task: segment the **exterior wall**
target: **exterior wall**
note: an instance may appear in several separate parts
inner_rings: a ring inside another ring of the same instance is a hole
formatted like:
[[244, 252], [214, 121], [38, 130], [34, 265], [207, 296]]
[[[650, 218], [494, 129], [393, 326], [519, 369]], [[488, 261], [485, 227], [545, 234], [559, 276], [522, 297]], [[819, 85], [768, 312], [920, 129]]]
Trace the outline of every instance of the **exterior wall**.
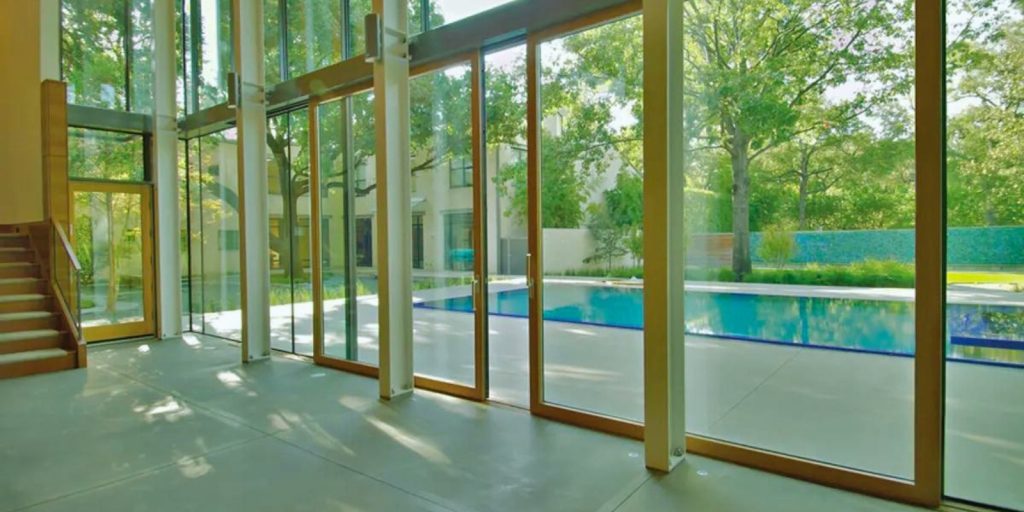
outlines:
[[41, 56], [40, 47], [41, 7], [38, 1], [0, 1], [0, 67], [4, 72], [4, 78], [0, 82], [0, 115], [4, 120], [0, 129], [0, 184], [0, 224], [35, 222], [44, 219], [43, 204], [41, 112]]

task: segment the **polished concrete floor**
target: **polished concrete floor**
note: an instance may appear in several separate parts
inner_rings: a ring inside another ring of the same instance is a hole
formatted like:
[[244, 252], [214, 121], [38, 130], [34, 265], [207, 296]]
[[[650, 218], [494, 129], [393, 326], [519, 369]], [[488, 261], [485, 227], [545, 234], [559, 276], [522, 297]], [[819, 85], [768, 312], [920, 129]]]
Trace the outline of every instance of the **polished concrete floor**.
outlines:
[[271, 361], [241, 366], [237, 344], [195, 335], [179, 339], [92, 347], [89, 369], [0, 381], [0, 511], [127, 510], [219, 510], [276, 511], [381, 510], [680, 511], [861, 511], [912, 510], [903, 506], [694, 456], [669, 475], [654, 475], [643, 468], [642, 443], [535, 418], [520, 409], [474, 403], [424, 391], [391, 403], [378, 400], [376, 380], [314, 366], [304, 359], [275, 355]]

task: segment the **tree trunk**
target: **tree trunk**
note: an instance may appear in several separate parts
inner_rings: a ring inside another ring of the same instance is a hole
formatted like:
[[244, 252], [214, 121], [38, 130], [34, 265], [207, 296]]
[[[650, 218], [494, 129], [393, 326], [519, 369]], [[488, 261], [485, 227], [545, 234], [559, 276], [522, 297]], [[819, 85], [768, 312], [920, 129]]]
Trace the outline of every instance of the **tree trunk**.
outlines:
[[117, 261], [118, 257], [117, 250], [117, 235], [114, 223], [115, 208], [112, 193], [105, 193], [106, 206], [105, 210], [107, 229], [108, 278], [106, 308], [106, 312], [110, 315], [116, 314], [117, 308], [118, 282], [119, 279]]
[[806, 213], [809, 190], [809, 154], [802, 151], [799, 173], [799, 201], [798, 205], [799, 225], [799, 230], [806, 230]]
[[737, 126], [734, 131], [731, 154], [731, 165], [733, 173], [732, 199], [733, 233], [732, 268], [737, 280], [741, 279], [752, 271], [750, 247], [749, 209], [750, 193], [749, 158], [748, 138]]

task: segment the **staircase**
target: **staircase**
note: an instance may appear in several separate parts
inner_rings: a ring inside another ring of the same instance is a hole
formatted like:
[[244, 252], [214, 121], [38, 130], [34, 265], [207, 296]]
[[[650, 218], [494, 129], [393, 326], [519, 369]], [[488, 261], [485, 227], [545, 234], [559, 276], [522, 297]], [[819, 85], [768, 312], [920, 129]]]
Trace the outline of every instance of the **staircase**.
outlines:
[[70, 331], [59, 304], [53, 295], [51, 283], [46, 278], [46, 268], [34, 247], [40, 247], [38, 241], [34, 246], [27, 229], [0, 225], [0, 378], [6, 378], [71, 369], [84, 365], [84, 348]]

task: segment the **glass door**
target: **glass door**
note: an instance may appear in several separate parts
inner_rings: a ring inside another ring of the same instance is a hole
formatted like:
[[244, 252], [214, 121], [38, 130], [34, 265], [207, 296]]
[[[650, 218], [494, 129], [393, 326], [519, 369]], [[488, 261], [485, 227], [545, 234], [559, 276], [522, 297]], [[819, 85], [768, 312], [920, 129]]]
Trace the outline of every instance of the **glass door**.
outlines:
[[482, 179], [477, 178], [481, 153], [477, 148], [479, 140], [479, 78], [478, 59], [473, 55], [463, 60], [413, 70], [410, 82], [411, 209], [413, 305], [414, 368], [417, 386], [477, 400], [485, 399], [484, 324], [486, 319], [481, 246]]
[[310, 104], [309, 127], [311, 154], [310, 179], [311, 207], [309, 232], [311, 236], [314, 358], [318, 364], [375, 376], [379, 359], [379, 335], [377, 321], [377, 289], [376, 212], [374, 95], [372, 91], [346, 91], [333, 97], [317, 99]]
[[531, 37], [527, 50], [530, 160], [528, 178], [529, 257], [528, 261], [531, 349], [531, 410], [536, 414], [641, 439], [643, 430], [643, 199], [642, 85], [643, 49], [641, 17], [612, 12], [605, 23], [582, 28], [577, 26]]
[[82, 321], [86, 340], [91, 342], [149, 335], [154, 334], [152, 224], [150, 186], [145, 184], [115, 183], [71, 180], [73, 229], [71, 236], [76, 253], [83, 267], [81, 291]]

